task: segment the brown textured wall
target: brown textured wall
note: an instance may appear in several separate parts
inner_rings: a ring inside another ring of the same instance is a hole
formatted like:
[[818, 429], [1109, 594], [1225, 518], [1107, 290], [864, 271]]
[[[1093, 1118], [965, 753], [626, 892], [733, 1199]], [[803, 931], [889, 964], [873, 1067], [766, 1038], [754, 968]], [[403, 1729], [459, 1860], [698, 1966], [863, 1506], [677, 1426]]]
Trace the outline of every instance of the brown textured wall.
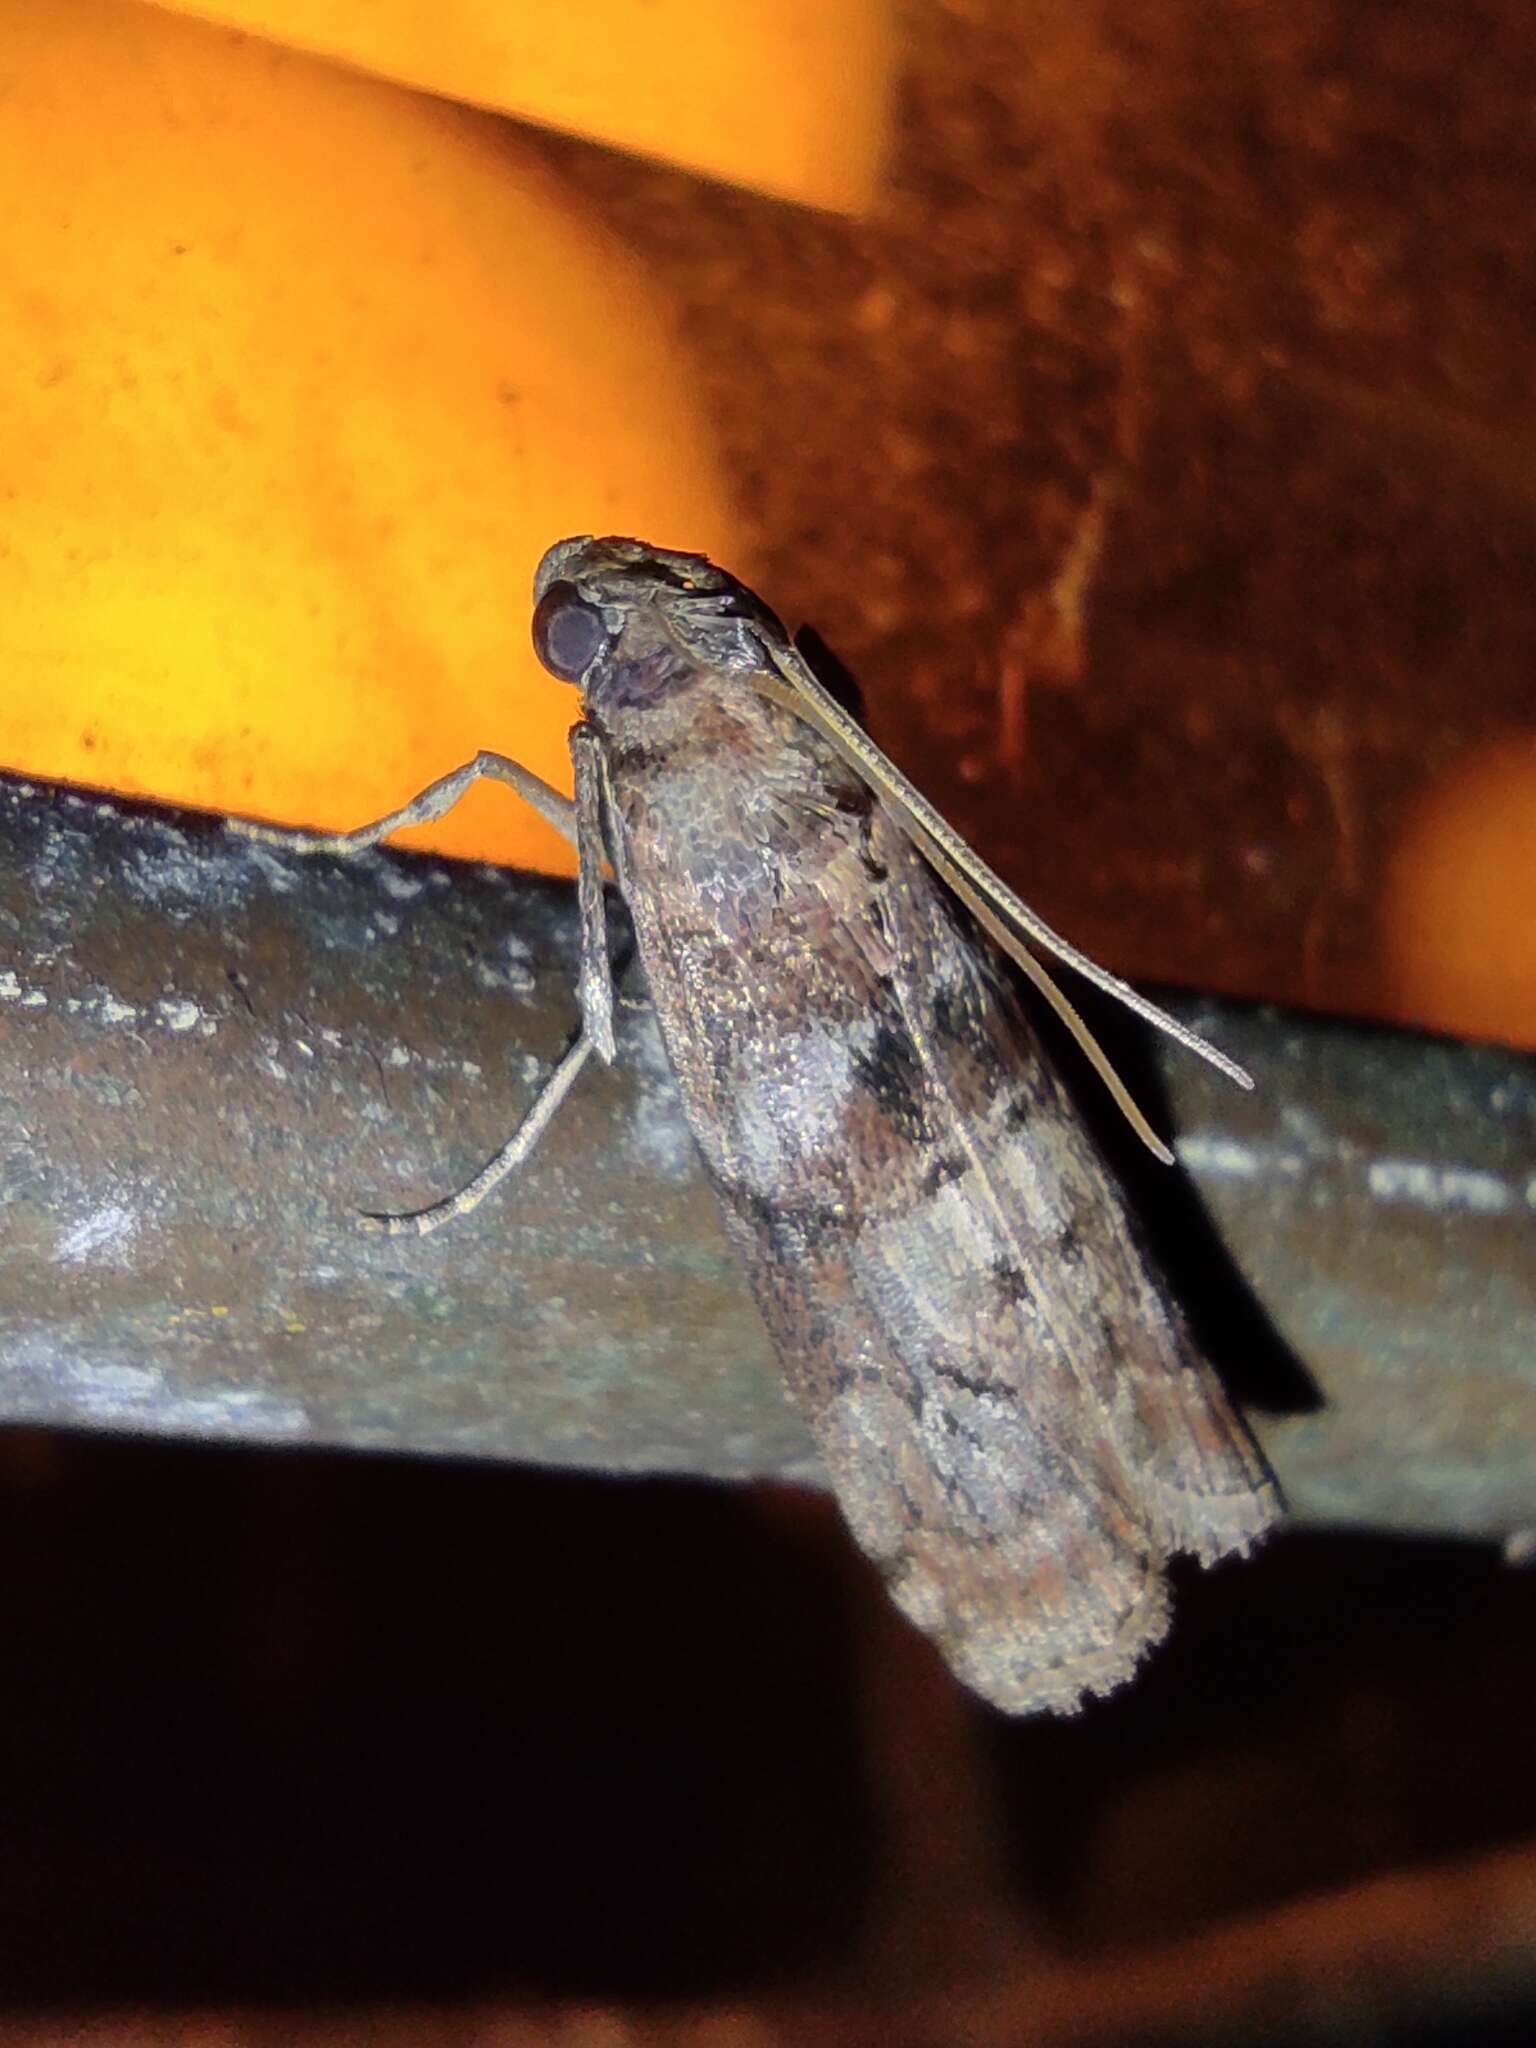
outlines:
[[1185, 0], [1012, 4], [910, 7], [901, 140], [886, 208], [872, 224], [836, 222], [560, 143], [551, 147], [670, 286], [745, 509], [759, 523], [759, 579], [784, 612], [813, 618], [864, 681], [877, 732], [1046, 913], [1130, 971], [1338, 1010], [1410, 1015], [1381, 918], [1392, 849], [1437, 776], [1482, 746], [1536, 730], [1536, 455], [1533, 44], [1526, 12], [1508, 3], [1236, 6]]

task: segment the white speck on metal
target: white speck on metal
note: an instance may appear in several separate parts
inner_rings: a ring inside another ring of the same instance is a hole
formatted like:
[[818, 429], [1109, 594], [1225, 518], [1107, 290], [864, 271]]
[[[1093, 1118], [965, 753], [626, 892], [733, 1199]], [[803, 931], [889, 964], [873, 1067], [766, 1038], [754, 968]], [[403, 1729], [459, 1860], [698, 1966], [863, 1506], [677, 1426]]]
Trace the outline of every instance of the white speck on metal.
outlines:
[[1439, 1213], [1460, 1212], [1484, 1215], [1504, 1214], [1514, 1205], [1514, 1192], [1500, 1176], [1482, 1169], [1435, 1165], [1428, 1162], [1402, 1159], [1387, 1159], [1372, 1161], [1366, 1170], [1370, 1192], [1382, 1201], [1406, 1203]]

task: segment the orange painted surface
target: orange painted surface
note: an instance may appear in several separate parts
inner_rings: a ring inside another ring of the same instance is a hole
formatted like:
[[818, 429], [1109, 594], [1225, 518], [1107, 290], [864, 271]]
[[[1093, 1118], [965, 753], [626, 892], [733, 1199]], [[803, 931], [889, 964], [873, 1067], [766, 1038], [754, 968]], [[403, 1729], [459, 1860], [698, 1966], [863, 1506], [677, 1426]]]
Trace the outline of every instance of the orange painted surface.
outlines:
[[[0, 14], [0, 437], [4, 515], [0, 536], [0, 765], [176, 801], [338, 826], [373, 817], [484, 744], [509, 751], [568, 788], [565, 738], [576, 700], [537, 665], [528, 644], [530, 575], [545, 544], [571, 531], [620, 530], [744, 559], [665, 308], [626, 251], [576, 211], [504, 124], [264, 43], [123, 0], [8, 0]], [[446, 821], [412, 836], [459, 852], [568, 869], [562, 845], [504, 792], [478, 791]]]
[[1459, 1034], [1536, 1046], [1536, 734], [1526, 732], [1476, 754], [1430, 792], [1411, 821], [1394, 855], [1385, 905], [1384, 939], [1396, 1008], [1402, 1016]]
[[704, 0], [491, 0], [369, 0], [205, 0], [183, 7], [178, 10], [246, 29], [280, 42], [342, 59], [367, 71], [803, 203], [856, 214], [868, 211], [878, 196], [889, 136], [895, 80], [895, 41], [889, 0]]

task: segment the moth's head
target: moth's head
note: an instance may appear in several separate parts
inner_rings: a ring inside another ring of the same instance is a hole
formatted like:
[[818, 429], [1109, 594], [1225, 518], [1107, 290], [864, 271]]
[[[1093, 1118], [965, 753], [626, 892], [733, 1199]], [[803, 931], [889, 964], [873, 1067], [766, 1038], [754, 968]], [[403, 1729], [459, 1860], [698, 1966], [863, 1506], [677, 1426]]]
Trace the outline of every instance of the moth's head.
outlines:
[[545, 553], [534, 578], [533, 643], [540, 661], [556, 677], [591, 693], [622, 668], [645, 668], [655, 689], [666, 670], [674, 683], [689, 665], [717, 674], [761, 668], [764, 643], [785, 639], [779, 621], [750, 591], [703, 556], [667, 551], [629, 538], [580, 536], [558, 542]]

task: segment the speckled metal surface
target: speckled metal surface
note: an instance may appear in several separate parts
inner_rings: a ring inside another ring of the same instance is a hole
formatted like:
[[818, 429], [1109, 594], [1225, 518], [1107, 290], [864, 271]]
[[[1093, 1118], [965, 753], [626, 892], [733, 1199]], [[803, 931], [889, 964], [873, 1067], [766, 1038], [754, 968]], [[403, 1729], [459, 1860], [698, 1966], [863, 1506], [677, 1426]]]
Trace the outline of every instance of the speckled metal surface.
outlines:
[[1259, 1085], [1250, 1097], [1212, 1086], [1193, 1063], [1158, 1057], [1173, 1108], [1180, 1160], [1193, 1177], [1217, 1237], [1275, 1333], [1311, 1373], [1325, 1405], [1260, 1426], [1294, 1509], [1308, 1520], [1408, 1531], [1446, 1531], [1510, 1537], [1514, 1557], [1536, 1516], [1536, 1059], [1507, 1051], [1221, 1004], [1181, 1012], [1251, 1067]]
[[[428, 1240], [364, 1238], [352, 1224], [359, 1208], [416, 1205], [464, 1179], [502, 1142], [574, 1026], [575, 900], [567, 886], [395, 853], [305, 861], [233, 841], [214, 820], [0, 781], [0, 1418], [162, 1434], [468, 1454], [604, 1470], [814, 1477], [814, 1463], [696, 1165], [653, 1028], [639, 1002], [621, 1012], [617, 1068], [585, 1075], [524, 1175], [472, 1216]], [[1249, 1098], [1174, 1049], [1153, 1055], [1187, 1177], [1138, 1173], [1150, 1229], [1240, 1395], [1294, 1412], [1254, 1418], [1301, 1519], [1507, 1537], [1536, 1524], [1536, 1078], [1522, 1057], [1222, 1004], [1183, 1003], [1179, 1010], [1251, 1066], [1260, 1085]], [[1323, 1406], [1297, 1401], [1309, 1375]]]
[[360, 1208], [414, 1205], [459, 1183], [501, 1143], [572, 1030], [575, 936], [564, 886], [392, 855], [304, 862], [233, 842], [214, 820], [133, 810], [72, 793], [22, 796], [12, 784], [0, 794], [0, 911], [4, 1234], [0, 1257], [0, 1405], [9, 1418], [233, 1438], [469, 1452], [617, 1469], [732, 1471], [792, 1468], [806, 1456], [742, 1282], [725, 1251], [646, 1015], [621, 1016], [621, 1068], [588, 1075], [509, 1198], [429, 1241], [369, 1240], [354, 1228]]

